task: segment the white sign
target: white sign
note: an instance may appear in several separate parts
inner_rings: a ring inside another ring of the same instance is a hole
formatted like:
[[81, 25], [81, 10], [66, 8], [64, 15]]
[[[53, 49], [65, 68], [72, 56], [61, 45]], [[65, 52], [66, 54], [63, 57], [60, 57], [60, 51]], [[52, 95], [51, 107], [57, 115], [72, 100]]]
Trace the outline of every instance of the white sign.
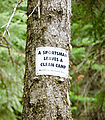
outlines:
[[39, 47], [37, 48], [36, 49], [36, 75], [49, 75], [58, 76], [66, 78], [68, 78], [69, 72], [69, 60], [68, 51], [64, 49], [60, 48], [50, 47]]

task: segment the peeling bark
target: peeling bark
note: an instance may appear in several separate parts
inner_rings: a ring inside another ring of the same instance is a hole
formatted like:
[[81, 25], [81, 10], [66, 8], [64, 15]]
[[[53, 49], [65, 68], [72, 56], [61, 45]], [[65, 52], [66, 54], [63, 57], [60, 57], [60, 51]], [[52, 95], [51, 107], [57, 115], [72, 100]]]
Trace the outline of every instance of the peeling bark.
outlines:
[[[36, 76], [35, 73], [35, 51], [37, 47], [47, 46], [52, 47], [58, 47], [63, 48], [69, 51], [70, 37], [70, 21], [71, 9], [70, 4], [71, 6], [70, 0], [40, 0], [40, 6], [34, 10], [33, 15], [28, 18], [27, 25], [27, 31], [26, 52], [26, 66], [25, 75], [24, 86], [24, 90], [23, 101], [24, 99], [23, 114], [22, 119], [25, 120], [72, 120], [70, 106], [69, 95], [68, 91], [70, 91], [70, 84], [69, 79], [52, 76], [42, 75], [44, 76]], [[28, 0], [28, 16], [30, 15], [35, 7], [38, 3], [38, 0]], [[59, 80], [62, 79], [64, 80]]]

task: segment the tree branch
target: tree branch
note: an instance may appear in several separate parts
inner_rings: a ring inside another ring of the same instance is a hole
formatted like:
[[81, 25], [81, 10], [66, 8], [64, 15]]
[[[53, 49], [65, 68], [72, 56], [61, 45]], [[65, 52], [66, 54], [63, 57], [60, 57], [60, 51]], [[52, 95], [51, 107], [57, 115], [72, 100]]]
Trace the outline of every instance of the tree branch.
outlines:
[[38, 6], [38, 3], [34, 8], [31, 13], [27, 18], [28, 20], [30, 18]]
[[14, 17], [16, 10], [19, 4], [23, 1], [25, 0], [19, 0], [15, 5], [15, 6], [13, 10], [13, 12], [8, 22], [8, 23], [3, 26], [2, 27], [2, 28], [6, 26], [6, 28], [3, 34], [4, 37], [5, 34], [8, 30], [8, 28], [11, 22], [13, 17]]

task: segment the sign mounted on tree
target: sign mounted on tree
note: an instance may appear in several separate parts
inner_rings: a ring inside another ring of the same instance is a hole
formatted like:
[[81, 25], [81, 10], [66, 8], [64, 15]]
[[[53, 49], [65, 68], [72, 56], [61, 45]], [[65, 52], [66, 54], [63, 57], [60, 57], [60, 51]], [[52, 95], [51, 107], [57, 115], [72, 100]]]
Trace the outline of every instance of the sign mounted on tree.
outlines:
[[49, 75], [58, 76], [66, 78], [68, 78], [69, 72], [69, 58], [68, 51], [64, 49], [60, 48], [50, 47], [39, 47], [37, 48], [36, 49], [36, 75]]

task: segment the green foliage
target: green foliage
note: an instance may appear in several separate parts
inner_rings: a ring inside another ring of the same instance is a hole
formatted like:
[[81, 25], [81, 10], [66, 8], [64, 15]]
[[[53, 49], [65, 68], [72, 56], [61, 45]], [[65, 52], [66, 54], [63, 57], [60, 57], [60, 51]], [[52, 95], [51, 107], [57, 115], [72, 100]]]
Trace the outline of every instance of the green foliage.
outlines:
[[105, 71], [105, 65], [99, 64], [93, 64], [91, 68], [94, 70], [100, 71], [104, 69]]
[[[20, 53], [14, 53], [11, 55], [15, 58], [14, 61], [16, 63], [13, 67], [13, 65], [8, 55], [8, 53], [7, 49], [3, 48], [0, 48], [0, 63], [3, 63], [1, 64], [0, 65], [0, 94], [1, 94], [0, 99], [0, 119], [1, 119], [5, 120], [5, 116], [7, 116], [8, 120], [12, 120], [11, 119], [12, 116], [14, 117], [12, 119], [14, 120], [16, 116], [12, 113], [14, 113], [14, 112], [13, 108], [14, 109], [20, 113], [22, 112], [22, 107], [21, 100], [23, 88], [23, 82], [22, 78], [23, 80], [24, 66], [24, 56], [19, 54]], [[4, 117], [2, 113], [4, 110], [5, 112], [5, 110], [7, 111], [6, 113], [4, 112]], [[9, 117], [10, 113], [14, 115], [11, 116], [10, 115]], [[21, 69], [20, 67], [21, 65]]]
[[72, 91], [70, 92], [71, 100], [76, 102], [78, 100], [80, 102], [84, 102], [88, 103], [90, 100], [91, 102], [95, 101], [95, 99], [90, 97], [83, 97], [80, 95], [78, 96], [73, 92]]
[[96, 108], [102, 110], [103, 109], [105, 111], [104, 107], [105, 103], [105, 87], [103, 90], [103, 88], [98, 92], [100, 93], [97, 93], [96, 97], [96, 101], [95, 106]]
[[[20, 120], [21, 118], [22, 106], [22, 102], [23, 84], [24, 71], [25, 63], [25, 54], [24, 56], [25, 50], [26, 32], [26, 1], [24, 1], [17, 9], [17, 10], [14, 17], [13, 18], [8, 30], [9, 30], [10, 36], [10, 38], [6, 33], [6, 38], [8, 41], [10, 47], [9, 49], [5, 47], [0, 47], [0, 120]], [[3, 33], [5, 29], [5, 27], [1, 28], [3, 25], [7, 24], [7, 23], [9, 19], [12, 14], [14, 6], [17, 2], [17, 0], [8, 0], [10, 1], [4, 0], [0, 0], [0, 32], [0, 43], [2, 43], [2, 45], [7, 46], [7, 42], [6, 44], [5, 40], [1, 39], [3, 37]]]
[[77, 61], [77, 63], [83, 60], [84, 57], [85, 59], [85, 47], [80, 47], [82, 48], [73, 48], [71, 52], [72, 56], [72, 59], [76, 61]]
[[[71, 60], [73, 65], [71, 67], [71, 71], [70, 73], [73, 79], [72, 78], [71, 85], [71, 92], [70, 92], [72, 104], [72, 112], [74, 116], [75, 119], [76, 115], [79, 120], [79, 118], [78, 114], [83, 114], [85, 110], [85, 116], [92, 109], [102, 110], [100, 111], [104, 113], [105, 107], [105, 93], [104, 88], [105, 74], [104, 76], [105, 70], [105, 55], [104, 57], [105, 49], [105, 18], [105, 2], [102, 0], [93, 0], [95, 1], [90, 0], [86, 1], [87, 0], [83, 1], [82, 0], [78, 1], [73, 0], [72, 3], [72, 10], [73, 14], [72, 21], [72, 29], [71, 34], [72, 32], [72, 38], [71, 43], [73, 47], [72, 51], [71, 52]], [[85, 77], [83, 79], [79, 78], [79, 74]], [[92, 119], [92, 118], [88, 118], [88, 119]], [[93, 118], [93, 119], [97, 119], [95, 118]]]

